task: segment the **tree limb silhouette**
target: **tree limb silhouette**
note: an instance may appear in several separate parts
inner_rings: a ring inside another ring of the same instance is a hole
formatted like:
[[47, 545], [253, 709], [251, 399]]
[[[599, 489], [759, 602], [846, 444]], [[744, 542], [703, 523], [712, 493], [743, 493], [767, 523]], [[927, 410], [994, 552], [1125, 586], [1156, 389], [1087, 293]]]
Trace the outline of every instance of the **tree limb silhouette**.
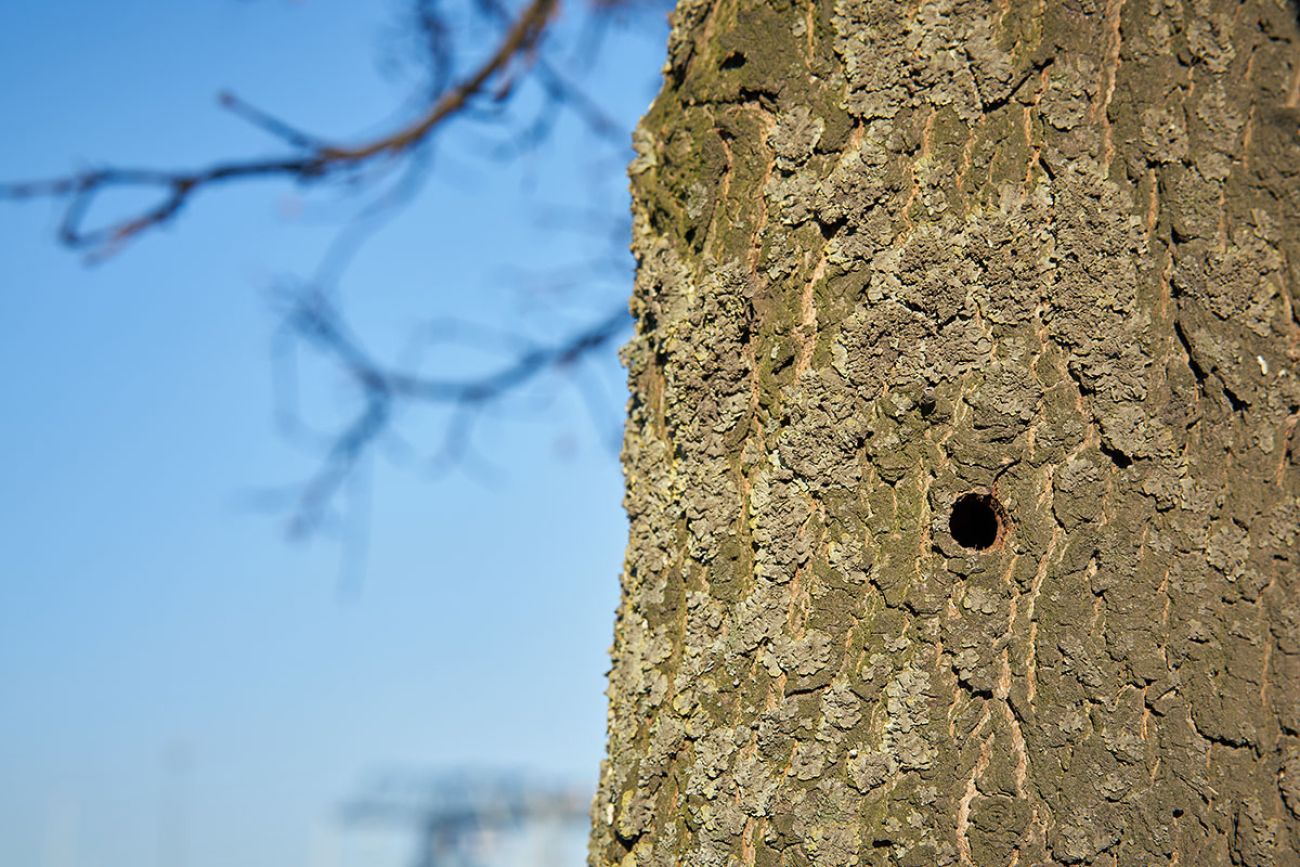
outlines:
[[[294, 149], [290, 154], [266, 158], [225, 161], [190, 171], [105, 167], [45, 180], [0, 184], [0, 199], [54, 198], [66, 201], [58, 233], [62, 244], [86, 252], [90, 261], [102, 261], [145, 232], [170, 222], [199, 192], [227, 182], [275, 177], [310, 183], [356, 171], [372, 163], [408, 152], [427, 140], [438, 126], [461, 111], [493, 81], [502, 80], [496, 96], [501, 99], [511, 87], [507, 74], [516, 59], [529, 64], [558, 4], [558, 0], [533, 0], [512, 23], [491, 55], [463, 80], [441, 93], [418, 118], [389, 134], [353, 145], [337, 145], [303, 132], [227, 93], [221, 96], [222, 105], [244, 119], [269, 132]], [[86, 228], [87, 215], [101, 193], [120, 188], [144, 188], [160, 190], [161, 198], [153, 205], [128, 216], [97, 227]], [[423, 17], [426, 29], [432, 26], [427, 12]], [[584, 112], [591, 108], [583, 101]]]
[[[300, 294], [285, 322], [293, 334], [337, 364], [360, 393], [360, 409], [331, 440], [319, 468], [299, 489], [290, 526], [295, 535], [308, 535], [318, 527], [326, 508], [363, 454], [388, 427], [395, 404], [400, 401], [443, 405], [465, 415], [481, 410], [543, 375], [572, 367], [589, 354], [608, 345], [631, 325], [632, 318], [623, 304], [586, 327], [574, 331], [557, 342], [523, 348], [503, 365], [482, 375], [459, 378], [430, 377], [408, 370], [386, 367], [375, 360], [347, 328], [334, 306], [319, 291]], [[463, 431], [462, 423], [448, 424], [445, 446], [455, 448]]]
[[[334, 241], [304, 289], [288, 294], [280, 335], [327, 358], [358, 391], [356, 408], [339, 427], [312, 439], [321, 461], [306, 479], [275, 498], [280, 503], [288, 493], [291, 532], [298, 536], [314, 534], [367, 451], [393, 432], [393, 419], [399, 404], [439, 405], [452, 410], [443, 435], [442, 453], [452, 459], [467, 452], [470, 427], [478, 413], [547, 374], [573, 367], [590, 354], [608, 347], [632, 322], [624, 304], [582, 327], [564, 330], [546, 343], [518, 340], [498, 367], [482, 375], [461, 378], [424, 376], [417, 366], [384, 365], [375, 360], [346, 325], [333, 287], [357, 247], [392, 213], [411, 200], [426, 176], [432, 150], [426, 146], [451, 118], [510, 120], [503, 112], [526, 76], [538, 91], [538, 115], [519, 130], [506, 126], [502, 143], [479, 150], [490, 159], [507, 159], [537, 145], [548, 136], [561, 110], [570, 112], [593, 138], [624, 149], [630, 146], [630, 131], [610, 115], [544, 53], [541, 42], [558, 16], [559, 0], [528, 0], [517, 14], [497, 0], [467, 0], [466, 8], [496, 34], [482, 60], [457, 74], [454, 33], [439, 0], [413, 0], [413, 32], [430, 68], [415, 117], [386, 134], [345, 145], [302, 129], [227, 91], [219, 95], [220, 107], [271, 136], [281, 145], [282, 153], [260, 158], [226, 159], [188, 170], [110, 166], [93, 168], [50, 179], [0, 184], [0, 200], [52, 199], [60, 204], [58, 241], [96, 263], [110, 257], [142, 236], [174, 221], [201, 192], [223, 185], [261, 179], [284, 179], [308, 186], [333, 179], [362, 180], [379, 187], [378, 174], [401, 160], [398, 180], [369, 203]], [[107, 193], [126, 190], [152, 194], [147, 203], [121, 217], [94, 221], [92, 212]], [[592, 0], [597, 14], [608, 12], [628, 0]]]

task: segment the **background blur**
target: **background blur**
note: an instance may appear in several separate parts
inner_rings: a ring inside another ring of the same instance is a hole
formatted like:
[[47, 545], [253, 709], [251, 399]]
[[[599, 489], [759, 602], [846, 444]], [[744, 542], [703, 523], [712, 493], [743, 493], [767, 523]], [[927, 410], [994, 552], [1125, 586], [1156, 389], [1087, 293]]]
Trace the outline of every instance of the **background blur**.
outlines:
[[[260, 867], [430, 864], [402, 804], [432, 797], [458, 780], [509, 791], [515, 779], [585, 791], [593, 789], [604, 738], [604, 681], [625, 531], [616, 449], [625, 394], [613, 346], [479, 419], [470, 456], [436, 475], [427, 468], [447, 420], [434, 411], [405, 412], [394, 436], [366, 458], [344, 492], [337, 520], [304, 542], [286, 539], [287, 508], [257, 493], [309, 477], [320, 456], [276, 426], [275, 287], [311, 273], [363, 197], [265, 182], [218, 189], [200, 196], [171, 229], [145, 237], [107, 263], [89, 269], [53, 240], [59, 210], [48, 203], [0, 204], [0, 707], [0, 864], [16, 867]], [[175, 168], [275, 150], [266, 134], [217, 109], [214, 94], [227, 88], [309, 130], [347, 139], [404, 118], [422, 73], [404, 34], [407, 3], [286, 0], [18, 0], [0, 5], [0, 179], [42, 178], [101, 161]], [[591, 142], [579, 125], [560, 122], [541, 145], [505, 159], [485, 156], [498, 131], [465, 123], [442, 137], [420, 197], [367, 241], [338, 283], [350, 324], [377, 356], [394, 358], [423, 322], [449, 316], [547, 338], [602, 316], [629, 293], [624, 149]], [[572, 6], [554, 39], [574, 62], [592, 99], [629, 131], [656, 91], [665, 35], [664, 7], [649, 5], [600, 14]], [[580, 864], [586, 829], [576, 824], [501, 839], [482, 864]], [[351, 396], [337, 370], [299, 365], [304, 423], [329, 431], [349, 416]], [[500, 361], [491, 342], [473, 340], [433, 353], [440, 372], [479, 371]], [[357, 803], [398, 802], [361, 822]]]

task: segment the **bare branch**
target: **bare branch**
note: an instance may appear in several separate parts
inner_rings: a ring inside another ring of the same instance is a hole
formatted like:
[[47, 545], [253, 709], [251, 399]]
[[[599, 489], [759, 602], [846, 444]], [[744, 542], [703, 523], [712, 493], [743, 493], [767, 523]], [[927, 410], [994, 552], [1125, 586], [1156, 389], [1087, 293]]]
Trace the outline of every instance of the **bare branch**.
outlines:
[[[509, 84], [508, 70], [517, 58], [529, 62], [556, 9], [557, 0], [533, 0], [509, 27], [492, 55], [463, 81], [440, 94], [419, 118], [390, 134], [352, 146], [330, 145], [228, 95], [222, 98], [222, 105], [280, 138], [295, 149], [293, 154], [269, 158], [222, 162], [193, 171], [165, 171], [149, 169], [101, 168], [50, 180], [0, 184], [0, 199], [53, 198], [67, 200], [59, 232], [60, 241], [73, 249], [86, 250], [91, 261], [103, 260], [143, 233], [170, 222], [198, 192], [224, 182], [282, 176], [306, 184], [349, 172], [380, 159], [400, 156], [425, 141], [442, 122], [462, 110], [494, 80], [499, 78], [498, 97]], [[97, 228], [83, 227], [88, 213], [98, 196], [109, 189], [159, 189], [162, 198], [152, 207]]]
[[[452, 31], [442, 0], [414, 0], [414, 32], [430, 67], [411, 121], [387, 134], [346, 146], [304, 130], [229, 92], [219, 95], [221, 107], [275, 138], [281, 153], [263, 158], [228, 159], [187, 171], [113, 166], [93, 168], [47, 180], [0, 185], [0, 199], [53, 199], [61, 206], [59, 241], [97, 262], [150, 231], [171, 223], [204, 189], [259, 178], [291, 180], [305, 185], [334, 180], [362, 182], [376, 194], [335, 238], [310, 281], [311, 292], [291, 292], [274, 349], [276, 364], [276, 420], [284, 434], [320, 453], [319, 463], [304, 483], [280, 490], [277, 499], [292, 502], [291, 531], [297, 536], [313, 534], [327, 519], [368, 452], [397, 441], [394, 421], [409, 404], [440, 405], [448, 409], [431, 464], [464, 466], [475, 456], [471, 434], [482, 413], [492, 408], [518, 410], [518, 401], [506, 401], [545, 374], [571, 368], [610, 343], [632, 321], [624, 306], [586, 327], [557, 326], [546, 345], [522, 338], [503, 348], [502, 365], [480, 376], [426, 376], [416, 361], [380, 364], [348, 330], [333, 300], [333, 288], [359, 245], [414, 197], [427, 175], [437, 143], [433, 135], [448, 119], [485, 120], [509, 129], [523, 109], [515, 96], [525, 81], [532, 87], [521, 104], [539, 113], [502, 146], [475, 151], [485, 157], [515, 154], [543, 143], [567, 109], [592, 138], [624, 151], [630, 143], [627, 130], [542, 52], [542, 41], [556, 16], [559, 0], [525, 0], [517, 16], [500, 0], [468, 0], [472, 23], [486, 23], [485, 47], [491, 51], [477, 66], [458, 66]], [[298, 386], [292, 366], [298, 347], [309, 347], [343, 372], [357, 392], [355, 410], [339, 429], [312, 430], [303, 423], [297, 408], [283, 405]], [[91, 216], [104, 195], [118, 190], [145, 194], [136, 210]], [[602, 396], [575, 368], [574, 383], [593, 418]], [[609, 265], [604, 259], [582, 265], [572, 281], [586, 282]], [[623, 0], [594, 4], [606, 12]], [[621, 226], [617, 217], [603, 222]]]
[[319, 150], [326, 147], [324, 140], [299, 129], [243, 100], [230, 91], [224, 91], [217, 96], [219, 104], [240, 118], [280, 139], [294, 147], [305, 150]]
[[450, 34], [450, 30], [436, 0], [417, 0], [415, 9], [416, 29], [420, 36], [424, 51], [427, 55], [431, 71], [429, 92], [434, 98], [443, 92], [451, 81], [454, 63], [453, 44]]
[[361, 409], [330, 444], [318, 470], [302, 488], [292, 525], [295, 535], [309, 534], [319, 523], [327, 506], [369, 446], [387, 431], [397, 400], [450, 406], [454, 412], [441, 457], [461, 452], [473, 413], [515, 392], [543, 374], [568, 368], [611, 342], [631, 324], [631, 316], [623, 306], [555, 344], [534, 346], [517, 352], [506, 365], [480, 376], [465, 378], [432, 378], [413, 371], [388, 369], [376, 362], [346, 329], [339, 314], [321, 293], [312, 292], [302, 295], [289, 318], [289, 326], [307, 343], [335, 361], [359, 390]]

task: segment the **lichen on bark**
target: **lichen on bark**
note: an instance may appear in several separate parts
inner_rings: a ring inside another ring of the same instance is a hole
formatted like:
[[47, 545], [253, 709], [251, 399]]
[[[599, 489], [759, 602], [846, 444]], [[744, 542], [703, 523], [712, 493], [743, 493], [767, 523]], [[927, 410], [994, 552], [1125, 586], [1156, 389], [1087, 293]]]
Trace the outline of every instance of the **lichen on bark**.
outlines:
[[[632, 395], [624, 452], [631, 531], [612, 656], [608, 753], [593, 811], [590, 864], [604, 865], [1297, 864], [1300, 845], [1300, 478], [1296, 431], [1300, 410], [1300, 41], [1294, 7], [1278, 0], [1001, 0], [681, 0], [676, 12], [663, 90], [638, 130], [633, 167], [636, 334], [625, 350]], [[994, 495], [1006, 522], [991, 548], [965, 549], [949, 533], [952, 503], [968, 491]]]

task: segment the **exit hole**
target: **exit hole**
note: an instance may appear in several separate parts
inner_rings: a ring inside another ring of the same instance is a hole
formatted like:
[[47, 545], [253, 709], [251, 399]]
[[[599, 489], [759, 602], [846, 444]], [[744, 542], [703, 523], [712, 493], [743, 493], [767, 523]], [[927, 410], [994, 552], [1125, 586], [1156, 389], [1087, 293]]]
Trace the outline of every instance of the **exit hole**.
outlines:
[[954, 540], [964, 547], [976, 550], [983, 550], [992, 546], [998, 539], [1003, 529], [1004, 513], [1000, 504], [992, 495], [979, 493], [968, 493], [959, 497], [953, 504], [950, 517], [949, 528]]

